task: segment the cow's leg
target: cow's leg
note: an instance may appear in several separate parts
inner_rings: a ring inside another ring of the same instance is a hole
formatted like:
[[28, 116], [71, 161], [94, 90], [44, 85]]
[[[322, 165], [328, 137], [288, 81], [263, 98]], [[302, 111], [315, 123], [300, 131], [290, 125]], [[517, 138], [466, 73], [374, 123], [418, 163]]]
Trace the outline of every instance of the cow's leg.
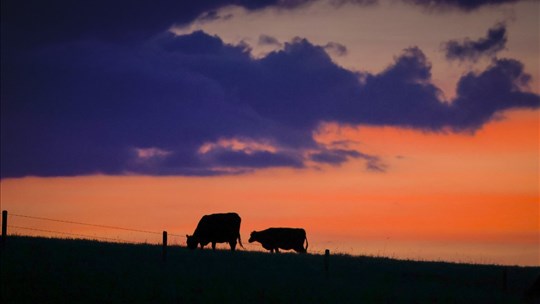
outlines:
[[235, 251], [236, 245], [237, 244], [236, 240], [229, 242], [231, 249], [231, 251]]
[[216, 246], [216, 242], [212, 242], [212, 248], [215, 252]]

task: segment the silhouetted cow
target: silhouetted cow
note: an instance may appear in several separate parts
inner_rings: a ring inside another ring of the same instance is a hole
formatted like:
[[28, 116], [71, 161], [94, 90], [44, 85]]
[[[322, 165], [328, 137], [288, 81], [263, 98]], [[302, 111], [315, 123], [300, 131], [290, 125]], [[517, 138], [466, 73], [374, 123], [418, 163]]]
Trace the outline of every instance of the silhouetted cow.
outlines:
[[[249, 243], [258, 242], [266, 249], [272, 252], [279, 252], [279, 249], [289, 250], [293, 249], [298, 252], [304, 253], [307, 252], [308, 243], [305, 230], [300, 228], [269, 228], [260, 232], [253, 231], [250, 236]], [[303, 246], [305, 239], [306, 247]]]
[[186, 235], [188, 248], [195, 249], [200, 243], [201, 249], [209, 243], [212, 243], [212, 249], [215, 250], [216, 244], [225, 242], [229, 243], [232, 251], [234, 251], [236, 247], [236, 239], [243, 248], [239, 232], [240, 230], [241, 219], [239, 215], [235, 213], [224, 213], [222, 214], [218, 214], [204, 215], [199, 222], [192, 236]]

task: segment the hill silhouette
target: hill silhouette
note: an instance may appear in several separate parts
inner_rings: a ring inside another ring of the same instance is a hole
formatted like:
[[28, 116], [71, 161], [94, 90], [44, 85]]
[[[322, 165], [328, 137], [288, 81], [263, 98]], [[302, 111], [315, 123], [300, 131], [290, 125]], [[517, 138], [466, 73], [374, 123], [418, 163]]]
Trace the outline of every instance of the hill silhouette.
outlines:
[[356, 257], [345, 255], [330, 255], [328, 273], [325, 273], [324, 255], [287, 253], [277, 254], [243, 251], [231, 252], [227, 250], [191, 250], [177, 246], [169, 247], [167, 262], [161, 260], [161, 246], [145, 244], [122, 244], [93, 241], [11, 236], [1, 252], [1, 303], [29, 302], [34, 303], [277, 303], [520, 303], [526, 290], [531, 286], [540, 273], [540, 267], [524, 267], [407, 261], [372, 257]]

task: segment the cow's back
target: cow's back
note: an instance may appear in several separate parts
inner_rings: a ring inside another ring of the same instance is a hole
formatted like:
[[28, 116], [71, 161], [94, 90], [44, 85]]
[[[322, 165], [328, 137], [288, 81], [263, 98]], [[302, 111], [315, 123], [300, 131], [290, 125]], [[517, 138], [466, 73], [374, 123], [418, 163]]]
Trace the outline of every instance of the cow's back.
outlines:
[[201, 218], [193, 235], [200, 239], [215, 242], [227, 242], [236, 239], [239, 235], [241, 220], [240, 216], [235, 213], [222, 213], [218, 214], [205, 215]]

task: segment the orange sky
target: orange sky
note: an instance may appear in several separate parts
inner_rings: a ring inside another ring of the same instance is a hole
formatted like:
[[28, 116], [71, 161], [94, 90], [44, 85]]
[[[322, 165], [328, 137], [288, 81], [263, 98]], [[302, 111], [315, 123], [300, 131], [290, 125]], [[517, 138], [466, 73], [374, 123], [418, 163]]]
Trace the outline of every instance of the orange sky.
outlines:
[[[539, 117], [537, 111], [515, 111], [507, 114], [507, 119], [488, 124], [475, 134], [438, 134], [391, 128], [361, 127], [357, 129], [329, 125], [322, 127], [316, 139], [327, 143], [338, 140], [354, 141], [351, 145], [365, 153], [381, 156], [388, 172], [367, 172], [362, 160], [353, 160], [339, 167], [325, 167], [302, 169], [272, 169], [246, 175], [221, 177], [195, 177], [93, 176], [66, 178], [37, 178], [3, 179], [1, 183], [1, 207], [11, 213], [156, 231], [166, 230], [179, 235], [191, 234], [202, 214], [235, 210], [243, 218], [241, 234], [246, 244], [250, 231], [275, 226], [305, 227], [312, 252], [327, 249], [357, 254], [378, 254], [409, 258], [529, 265], [539, 265]], [[142, 234], [14, 217], [10, 217], [10, 225], [118, 238], [138, 241], [159, 242], [161, 236]], [[34, 232], [11, 228], [11, 232], [30, 234]], [[172, 241], [185, 243], [181, 237]], [[256, 250], [259, 246], [245, 246]]]

